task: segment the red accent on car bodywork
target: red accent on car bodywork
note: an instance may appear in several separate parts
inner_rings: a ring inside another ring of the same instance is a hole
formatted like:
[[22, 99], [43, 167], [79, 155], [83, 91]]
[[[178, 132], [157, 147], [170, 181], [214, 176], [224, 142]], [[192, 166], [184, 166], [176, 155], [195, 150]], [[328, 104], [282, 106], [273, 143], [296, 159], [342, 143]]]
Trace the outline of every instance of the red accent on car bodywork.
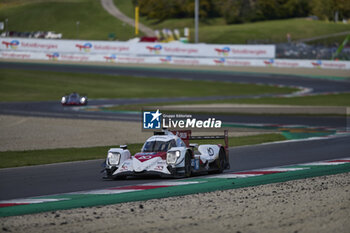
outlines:
[[163, 159], [164, 161], [166, 158], [166, 152], [155, 152], [145, 153], [141, 152], [136, 154], [135, 153], [134, 158], [135, 158], [139, 160], [140, 162], [144, 162], [154, 158], [159, 157]]

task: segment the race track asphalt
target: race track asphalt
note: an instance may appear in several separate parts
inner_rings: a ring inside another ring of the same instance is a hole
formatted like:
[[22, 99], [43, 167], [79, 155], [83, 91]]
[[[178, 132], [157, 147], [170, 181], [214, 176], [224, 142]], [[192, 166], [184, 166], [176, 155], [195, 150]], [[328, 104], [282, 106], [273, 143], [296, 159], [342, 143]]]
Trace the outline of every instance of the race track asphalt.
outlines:
[[[0, 200], [55, 194], [106, 188], [140, 184], [153, 182], [161, 179], [158, 178], [142, 178], [112, 181], [102, 180], [101, 167], [102, 160], [92, 160], [88, 161], [65, 163], [4, 169], [0, 169]], [[295, 141], [252, 146], [239, 147], [230, 149], [230, 159], [231, 169], [224, 172], [232, 172], [286, 165], [331, 159], [348, 157], [350, 149], [350, 136], [340, 136], [342, 137], [305, 141]]]
[[[4, 169], [0, 169], [0, 200], [70, 192], [153, 182], [158, 179], [130, 179], [123, 181], [102, 181], [100, 172], [102, 160], [89, 161]], [[293, 86], [298, 86], [312, 89], [312, 93], [350, 92], [350, 82], [345, 80], [341, 81], [307, 78], [290, 75], [257, 74], [197, 71], [173, 70], [123, 67], [50, 64], [0, 62], [0, 69], [5, 68], [31, 70], [44, 70], [62, 72], [72, 72], [117, 75], [127, 75], [144, 77], [149, 76], [153, 77], [174, 78], [197, 80], [208, 80]], [[328, 159], [347, 157], [350, 146], [350, 136], [308, 141], [302, 141], [234, 148], [230, 149], [230, 155], [231, 171], [239, 171], [277, 166]], [[140, 119], [140, 114], [127, 115], [119, 113], [93, 112], [78, 111], [60, 106], [59, 101], [47, 101], [32, 103], [0, 103], [0, 114], [55, 117], [62, 117], [86, 119], [115, 120], [128, 120], [136, 121]], [[260, 123], [287, 124], [297, 124], [332, 127], [346, 127], [346, 118], [323, 118], [283, 117], [235, 116], [234, 120], [231, 116], [221, 116], [225, 122]], [[129, 99], [107, 100], [93, 100], [89, 102], [93, 105], [168, 102], [175, 101], [179, 99]], [[178, 98], [182, 101], [195, 99], [192, 98]], [[207, 97], [212, 100], [225, 97]]]
[[[46, 102], [8, 103], [0, 103], [0, 114], [4, 114], [26, 116], [53, 117], [60, 118], [85, 119], [101, 120], [136, 121], [141, 121], [141, 113], [118, 112], [102, 111], [83, 111], [78, 107], [63, 107], [58, 101], [44, 101]], [[343, 116], [312, 115], [308, 116], [290, 116], [278, 115], [274, 116], [264, 115], [233, 115], [228, 115], [215, 113], [210, 115], [202, 114], [197, 114], [194, 116], [198, 119], [205, 120], [213, 117], [225, 123], [271, 124], [294, 125], [300, 125], [316, 127], [322, 127], [342, 129], [346, 127], [347, 123], [347, 118]], [[176, 98], [169, 99], [167, 98], [159, 98], [157, 99], [126, 99], [104, 100], [94, 100], [90, 101], [89, 105], [121, 104], [144, 103], [149, 103], [163, 101], [165, 102], [177, 100]], [[180, 98], [184, 101], [188, 99], [192, 100], [197, 98]], [[344, 107], [344, 114], [346, 113], [346, 109]], [[198, 99], [203, 99], [202, 97], [198, 97]]]
[[[342, 92], [350, 92], [350, 81], [346, 80], [332, 80], [309, 78], [299, 76], [287, 75], [265, 74], [225, 72], [197, 71], [193, 71], [177, 69], [171, 69], [132, 67], [109, 66], [89, 65], [74, 65], [42, 63], [34, 63], [0, 62], [0, 68], [53, 71], [60, 72], [67, 72], [90, 73], [114, 75], [123, 75], [149, 77], [176, 78], [196, 80], [209, 80], [245, 83], [258, 83], [274, 85], [296, 86], [310, 89], [313, 94], [321, 93]], [[66, 107], [62, 107], [58, 101], [27, 102], [11, 103], [0, 103], [0, 114], [49, 117], [77, 118], [82, 119], [139, 121], [141, 118], [140, 114], [132, 114], [117, 112], [89, 111], [76, 111], [76, 108]], [[226, 116], [212, 116], [225, 122], [246, 123], [279, 124], [308, 125], [313, 126], [337, 128], [342, 128], [346, 127], [347, 119], [343, 117], [318, 116], [316, 117], [286, 116]], [[112, 99], [90, 100], [88, 105], [123, 105], [148, 103], [186, 101], [209, 100], [216, 100], [234, 98], [246, 98], [272, 96], [268, 94], [267, 95], [225, 96], [191, 97], [166, 98], [118, 99]], [[198, 116], [198, 118], [204, 118], [207, 116]]]
[[117, 75], [121, 75], [141, 77], [156, 77], [178, 79], [201, 80], [224, 81], [242, 83], [255, 83], [290, 86], [299, 86], [313, 89], [313, 93], [344, 92], [350, 92], [350, 80], [332, 80], [303, 77], [299, 75], [262, 74], [255, 73], [233, 72], [223, 72], [194, 70], [192, 71], [188, 70], [160, 68], [130, 67], [92, 65], [64, 64], [42, 63], [32, 63], [10, 62], [0, 61], [0, 69], [5, 68], [14, 69], [48, 71], [63, 72]]

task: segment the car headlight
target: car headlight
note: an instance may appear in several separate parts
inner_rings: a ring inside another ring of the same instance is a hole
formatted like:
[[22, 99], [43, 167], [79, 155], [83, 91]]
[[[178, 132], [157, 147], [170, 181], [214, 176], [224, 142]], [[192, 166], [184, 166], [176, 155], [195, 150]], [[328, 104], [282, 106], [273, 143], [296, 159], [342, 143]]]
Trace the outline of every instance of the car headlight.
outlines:
[[66, 97], [62, 97], [61, 102], [61, 103], [65, 103], [66, 101]]
[[180, 156], [180, 151], [170, 151], [168, 152], [167, 153], [167, 158], [166, 160], [168, 164], [175, 164], [177, 160]]
[[107, 156], [107, 162], [111, 165], [119, 165], [121, 154], [117, 152], [113, 153], [114, 152], [109, 152]]
[[82, 97], [80, 101], [81, 103], [85, 103], [86, 102], [86, 98], [84, 97]]

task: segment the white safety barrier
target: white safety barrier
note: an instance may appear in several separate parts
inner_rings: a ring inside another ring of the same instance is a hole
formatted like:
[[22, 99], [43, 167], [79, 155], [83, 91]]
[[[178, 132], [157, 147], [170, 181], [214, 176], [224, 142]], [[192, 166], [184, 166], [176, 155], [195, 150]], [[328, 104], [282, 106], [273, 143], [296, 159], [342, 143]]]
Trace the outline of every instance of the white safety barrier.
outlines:
[[240, 59], [218, 58], [184, 58], [172, 56], [132, 56], [109, 54], [91, 54], [69, 53], [56, 53], [30, 52], [8, 51], [0, 51], [0, 58], [6, 59], [39, 60], [64, 61], [83, 62], [95, 62], [118, 63], [127, 63], [150, 64], [164, 64], [187, 65], [196, 65], [219, 66], [230, 66], [263, 67], [273, 67], [296, 68], [306, 68], [329, 69], [343, 69], [350, 70], [350, 61], [339, 61], [317, 60], [301, 60], [279, 59]]
[[275, 45], [226, 45], [204, 44], [186, 44], [178, 42], [176, 43], [144, 43], [124, 42], [102, 41], [61, 40], [34, 39], [18, 38], [0, 38], [0, 51], [46, 52], [49, 53], [71, 53], [88, 55], [99, 54], [110, 54], [134, 56], [168, 56], [191, 57], [199, 57], [203, 58], [208, 57], [246, 58], [262, 58], [266, 59], [275, 57]]
[[350, 69], [350, 62], [344, 61], [306, 60], [274, 59], [275, 53], [275, 45], [218, 45], [196, 44], [168, 43], [136, 43], [126, 42], [92, 41], [60, 40], [31, 39], [13, 38], [0, 38], [0, 58], [10, 59], [68, 61], [77, 62], [99, 62], [120, 63], [163, 64], [192, 65], [233, 66], [264, 67], [316, 68], [335, 69]]

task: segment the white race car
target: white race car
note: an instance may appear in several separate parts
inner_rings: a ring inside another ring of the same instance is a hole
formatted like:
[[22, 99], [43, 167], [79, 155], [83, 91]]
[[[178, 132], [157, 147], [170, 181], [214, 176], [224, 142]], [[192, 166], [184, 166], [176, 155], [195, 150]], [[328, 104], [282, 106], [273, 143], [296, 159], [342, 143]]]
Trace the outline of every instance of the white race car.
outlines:
[[[126, 145], [123, 145], [118, 148], [111, 148], [108, 152], [104, 165], [105, 179], [120, 179], [129, 176], [136, 176], [157, 175], [163, 177], [173, 177], [177, 178], [184, 177], [189, 177], [195, 173], [222, 173], [225, 169], [229, 168], [228, 149], [228, 132], [225, 130], [224, 136], [191, 136], [191, 130], [181, 131], [172, 131], [164, 130], [161, 132], [155, 132], [153, 136], [148, 139], [144, 144], [141, 151], [132, 156]], [[189, 144], [190, 139], [224, 139], [226, 146], [211, 144], [200, 145], [196, 144]]]

